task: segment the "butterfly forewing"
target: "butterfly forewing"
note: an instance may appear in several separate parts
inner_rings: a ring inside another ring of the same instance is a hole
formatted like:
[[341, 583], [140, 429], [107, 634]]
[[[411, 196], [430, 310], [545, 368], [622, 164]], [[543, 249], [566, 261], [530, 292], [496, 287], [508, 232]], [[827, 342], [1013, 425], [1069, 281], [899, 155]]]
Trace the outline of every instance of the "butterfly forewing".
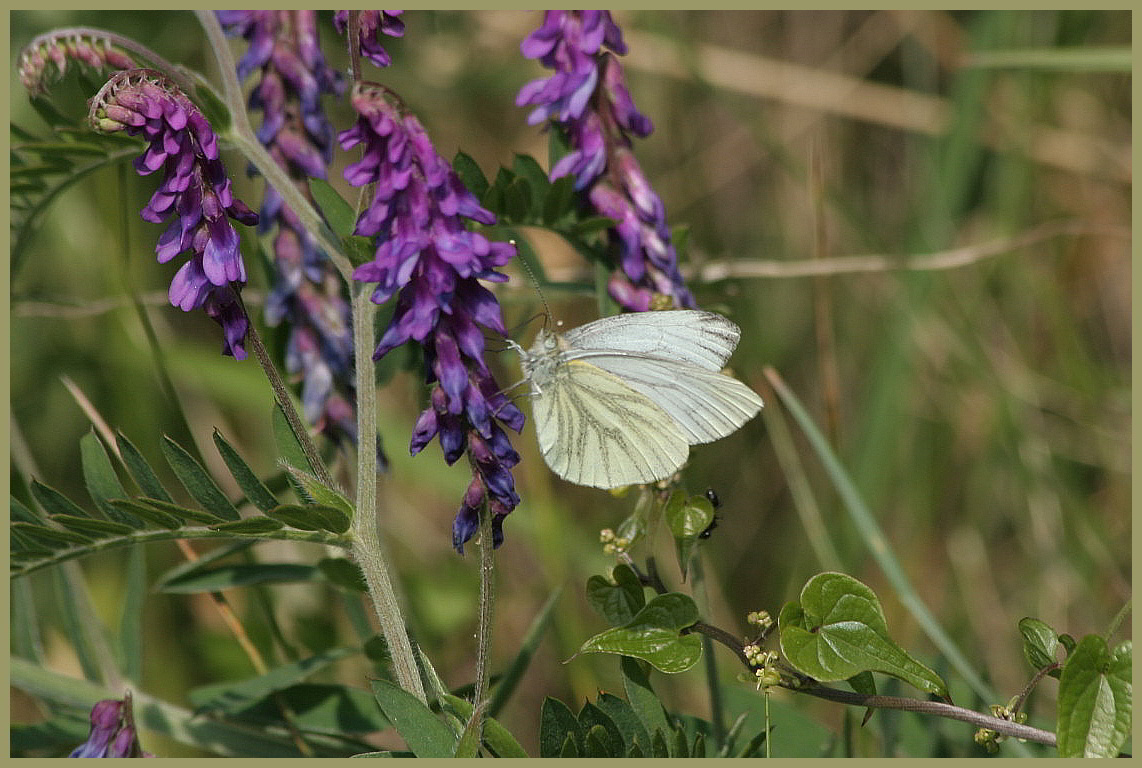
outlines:
[[601, 319], [568, 331], [562, 336], [571, 348], [566, 354], [567, 359], [574, 359], [591, 350], [675, 360], [691, 364], [712, 371], [720, 371], [737, 345], [741, 330], [731, 321], [714, 313], [695, 310], [674, 310], [655, 312], [631, 313]]
[[533, 411], [541, 452], [550, 468], [558, 475], [577, 484], [608, 488], [652, 482], [669, 476], [684, 463], [688, 455], [688, 441], [676, 421], [650, 399], [607, 371], [586, 362], [572, 360], [561, 365], [559, 373], [534, 400]]

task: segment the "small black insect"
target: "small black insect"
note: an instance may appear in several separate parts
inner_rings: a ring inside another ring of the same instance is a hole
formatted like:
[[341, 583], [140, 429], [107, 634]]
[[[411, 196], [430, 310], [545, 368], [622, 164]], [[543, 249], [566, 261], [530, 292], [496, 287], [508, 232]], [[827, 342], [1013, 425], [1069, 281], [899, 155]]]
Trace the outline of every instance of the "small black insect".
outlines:
[[[709, 539], [714, 529], [718, 526], [719, 521], [719, 517], [716, 512], [710, 523], [697, 537], [701, 539]], [[716, 511], [720, 506], [720, 501], [714, 489], [708, 488], [704, 495]]]

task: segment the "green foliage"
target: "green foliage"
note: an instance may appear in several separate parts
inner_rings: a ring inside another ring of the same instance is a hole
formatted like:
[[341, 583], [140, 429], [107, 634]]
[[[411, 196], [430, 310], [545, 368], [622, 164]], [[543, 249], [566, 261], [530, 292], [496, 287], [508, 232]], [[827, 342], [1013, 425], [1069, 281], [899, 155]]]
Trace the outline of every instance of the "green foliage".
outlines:
[[[100, 515], [89, 514], [60, 492], [34, 480], [31, 493], [46, 514], [34, 513], [13, 499], [11, 574], [25, 574], [55, 563], [109, 549], [180, 538], [266, 537], [313, 541], [345, 547], [351, 506], [343, 496], [304, 477], [311, 493], [335, 503], [336, 507], [317, 504], [282, 504], [253, 473], [232, 447], [216, 433], [216, 446], [239, 485], [268, 509], [262, 514], [240, 519], [237, 510], [188, 451], [166, 436], [161, 446], [172, 471], [202, 510], [174, 503], [154, 472], [133, 446], [123, 451], [125, 465], [145, 492], [160, 494], [162, 499], [139, 496], [128, 498], [99, 439], [92, 432], [81, 440], [84, 477]], [[267, 581], [264, 571], [261, 577], [239, 566], [229, 566], [208, 576], [206, 571], [180, 573], [164, 586], [169, 591], [195, 591]], [[307, 565], [306, 581], [318, 577], [323, 571]], [[131, 445], [120, 435], [119, 446]]]
[[[1059, 645], [1059, 637], [1055, 630], [1044, 622], [1030, 617], [1025, 617], [1018, 622], [1019, 629], [1023, 639], [1023, 653], [1028, 662], [1033, 668], [1038, 669], [1056, 664], [1056, 656]], [[1053, 669], [1048, 673], [1054, 677], [1058, 678], [1062, 672], [1058, 669]]]
[[621, 563], [612, 570], [612, 581], [600, 575], [593, 575], [588, 579], [586, 587], [586, 596], [589, 603], [612, 625], [621, 626], [633, 620], [635, 616], [645, 605], [644, 589], [638, 577], [630, 567]]
[[802, 673], [821, 681], [837, 681], [851, 678], [864, 672], [880, 672], [900, 679], [926, 692], [947, 698], [947, 686], [937, 674], [916, 660], [891, 640], [879, 601], [871, 589], [851, 577], [837, 573], [823, 573], [811, 578], [802, 589], [799, 602], [786, 603], [779, 616], [780, 641], [783, 656]]
[[23, 266], [30, 245], [46, 212], [62, 193], [80, 181], [99, 171], [133, 159], [142, 149], [141, 141], [117, 134], [103, 135], [92, 132], [81, 122], [73, 121], [59, 113], [49, 102], [42, 99], [33, 99], [32, 105], [49, 126], [48, 136], [38, 137], [32, 132], [11, 123], [10, 186], [13, 240], [10, 255], [11, 273], [14, 279]]
[[1132, 711], [1132, 644], [1128, 640], [1112, 650], [1102, 636], [1087, 635], [1079, 641], [1064, 663], [1059, 683], [1057, 732], [1059, 757], [1116, 757], [1131, 733]]
[[699, 636], [682, 632], [700, 619], [697, 608], [690, 596], [679, 593], [667, 593], [654, 598], [636, 613], [630, 621], [623, 625], [597, 634], [582, 644], [579, 653], [602, 652], [634, 657], [648, 662], [660, 671], [668, 673], [683, 672], [696, 664], [701, 656], [701, 642]]
[[458, 737], [436, 714], [414, 696], [388, 681], [374, 680], [371, 684], [375, 697], [383, 712], [405, 741], [412, 753], [417, 757], [453, 757]]

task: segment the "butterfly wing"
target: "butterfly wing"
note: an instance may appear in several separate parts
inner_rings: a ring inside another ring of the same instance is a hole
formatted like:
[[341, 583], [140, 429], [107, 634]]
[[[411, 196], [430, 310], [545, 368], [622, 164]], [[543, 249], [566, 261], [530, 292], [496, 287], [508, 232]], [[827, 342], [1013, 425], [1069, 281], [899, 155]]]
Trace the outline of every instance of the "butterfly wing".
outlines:
[[740, 335], [740, 327], [718, 314], [695, 310], [660, 311], [628, 313], [600, 319], [568, 331], [562, 337], [573, 349], [566, 354], [569, 360], [589, 351], [601, 351], [676, 360], [711, 371], [720, 371], [737, 345]]
[[762, 407], [762, 399], [744, 384], [729, 376], [675, 360], [629, 355], [593, 353], [581, 360], [613, 374], [625, 384], [660, 406], [679, 426], [690, 444], [706, 443], [731, 434], [755, 416]]
[[627, 385], [612, 373], [586, 362], [571, 360], [560, 365], [558, 374], [535, 394], [532, 410], [541, 452], [549, 467], [560, 477], [577, 484], [605, 488], [653, 482], [670, 476], [684, 463], [688, 455], [688, 441], [676, 421], [651, 399]]

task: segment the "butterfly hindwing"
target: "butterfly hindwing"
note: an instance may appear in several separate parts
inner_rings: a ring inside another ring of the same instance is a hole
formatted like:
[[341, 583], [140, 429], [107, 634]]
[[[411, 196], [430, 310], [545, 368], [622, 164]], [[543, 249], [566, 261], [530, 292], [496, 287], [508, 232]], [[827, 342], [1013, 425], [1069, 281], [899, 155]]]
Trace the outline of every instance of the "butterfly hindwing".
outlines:
[[751, 389], [732, 377], [673, 360], [597, 353], [582, 360], [608, 371], [661, 407], [680, 427], [689, 444], [707, 443], [731, 434], [756, 415], [762, 406], [762, 400]]
[[676, 422], [660, 406], [606, 370], [585, 362], [571, 360], [560, 367], [560, 374], [535, 396], [533, 410], [541, 452], [550, 468], [558, 475], [574, 483], [604, 488], [652, 482], [670, 475], [684, 463], [688, 455], [688, 441]]

